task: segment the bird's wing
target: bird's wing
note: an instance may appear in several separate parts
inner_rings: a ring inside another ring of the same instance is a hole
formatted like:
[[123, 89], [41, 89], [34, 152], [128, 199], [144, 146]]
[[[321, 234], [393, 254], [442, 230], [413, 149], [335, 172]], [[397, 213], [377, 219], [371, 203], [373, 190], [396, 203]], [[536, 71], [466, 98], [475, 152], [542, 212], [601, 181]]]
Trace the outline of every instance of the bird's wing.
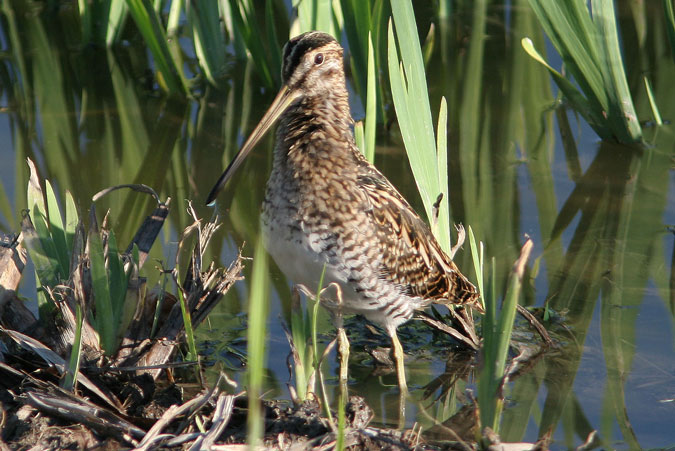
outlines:
[[453, 303], [462, 304], [475, 302], [478, 296], [476, 289], [461, 273], [452, 260], [443, 252], [426, 224], [384, 176], [373, 166], [364, 162], [361, 166], [358, 182], [359, 187], [367, 198], [368, 208], [376, 228], [382, 255], [381, 277], [398, 284], [403, 287], [408, 295], [417, 296], [435, 303]]

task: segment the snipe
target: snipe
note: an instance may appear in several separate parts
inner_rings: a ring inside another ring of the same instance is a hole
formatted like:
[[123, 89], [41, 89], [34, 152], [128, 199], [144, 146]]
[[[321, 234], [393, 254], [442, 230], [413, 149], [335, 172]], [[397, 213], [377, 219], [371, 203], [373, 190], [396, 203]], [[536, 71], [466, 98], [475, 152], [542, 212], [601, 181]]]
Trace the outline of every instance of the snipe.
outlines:
[[392, 340], [401, 392], [406, 390], [402, 348], [396, 334], [397, 327], [410, 319], [415, 311], [432, 303], [451, 304], [474, 304], [478, 297], [477, 291], [439, 246], [429, 228], [386, 178], [362, 156], [355, 144], [343, 68], [343, 49], [332, 36], [320, 32], [308, 32], [292, 39], [284, 46], [282, 72], [283, 86], [259, 124], [209, 194], [207, 203], [211, 203], [257, 142], [278, 118], [273, 168], [267, 186], [261, 221], [268, 251], [289, 279], [306, 287], [316, 287], [325, 264], [325, 286], [333, 282], [340, 286], [341, 299], [331, 299], [328, 306], [339, 319], [342, 314], [360, 314], [385, 328]]

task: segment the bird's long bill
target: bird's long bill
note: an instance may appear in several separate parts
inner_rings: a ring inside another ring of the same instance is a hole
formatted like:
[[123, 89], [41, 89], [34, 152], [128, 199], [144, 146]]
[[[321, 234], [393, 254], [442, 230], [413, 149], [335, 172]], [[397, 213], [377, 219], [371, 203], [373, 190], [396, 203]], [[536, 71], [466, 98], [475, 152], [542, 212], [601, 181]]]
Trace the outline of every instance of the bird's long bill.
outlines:
[[247, 140], [215, 184], [208, 196], [206, 204], [212, 206], [218, 194], [243, 162], [253, 148], [291, 103], [298, 98], [300, 94], [298, 90], [294, 90], [284, 85]]

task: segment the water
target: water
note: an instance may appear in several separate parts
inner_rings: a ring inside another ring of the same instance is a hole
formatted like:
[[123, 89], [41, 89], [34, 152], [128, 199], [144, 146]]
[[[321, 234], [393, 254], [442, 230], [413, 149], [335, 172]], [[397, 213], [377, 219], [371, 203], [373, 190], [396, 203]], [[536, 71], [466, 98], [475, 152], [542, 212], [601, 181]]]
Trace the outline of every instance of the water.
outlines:
[[[446, 24], [452, 32], [438, 42], [429, 64], [430, 98], [435, 112], [442, 94], [449, 102], [450, 202], [453, 221], [471, 225], [497, 263], [497, 285], [501, 290], [526, 234], [534, 239], [535, 249], [528, 267], [523, 303], [534, 307], [548, 305], [560, 318], [548, 326], [558, 346], [535, 361], [530, 369], [507, 386], [501, 437], [509, 441], [531, 441], [552, 428], [555, 448], [575, 447], [584, 441], [591, 430], [597, 430], [605, 448], [674, 447], [675, 373], [672, 278], [673, 234], [667, 226], [675, 224], [675, 180], [672, 172], [673, 126], [645, 128], [646, 148], [632, 149], [600, 142], [591, 129], [572, 112], [558, 116], [551, 108], [556, 96], [547, 73], [527, 57], [518, 44], [522, 35], [537, 36], [531, 17], [516, 21], [520, 10], [492, 8], [482, 35], [471, 34], [471, 10], [457, 9]], [[202, 205], [207, 192], [276, 94], [260, 86], [253, 65], [233, 60], [227, 85], [222, 91], [206, 88], [195, 102], [172, 104], [165, 102], [144, 74], [145, 49], [135, 41], [112, 53], [77, 48], [65, 32], [68, 16], [18, 15], [21, 51], [9, 34], [11, 21], [2, 23], [0, 42], [15, 58], [3, 60], [0, 126], [0, 226], [3, 232], [17, 231], [20, 209], [25, 208], [26, 156], [36, 160], [42, 176], [51, 180], [60, 192], [69, 189], [85, 215], [95, 192], [118, 183], [145, 183], [173, 201], [168, 227], [151, 258], [173, 263], [179, 232], [191, 222], [185, 213], [185, 199], [193, 199], [199, 216], [209, 218], [212, 211]], [[245, 241], [244, 254], [250, 256], [257, 237], [259, 208], [271, 162], [271, 141], [269, 137], [260, 144], [218, 202], [223, 225], [205, 256], [227, 266]], [[440, 388], [422, 400], [426, 385], [444, 375], [454, 343], [414, 321], [399, 330], [406, 352], [411, 398], [408, 404], [407, 426], [417, 421], [427, 429], [454, 411]], [[243, 384], [248, 281], [238, 283], [197, 332], [209, 364], [224, 365], [233, 378]], [[385, 336], [368, 330], [362, 319], [348, 321], [352, 346], [350, 392], [364, 396], [376, 412], [375, 423], [397, 424], [395, 374], [378, 374], [364, 348], [389, 344]], [[621, 20], [628, 76], [640, 118], [651, 118], [641, 77], [649, 75], [663, 118], [675, 118], [674, 66], [667, 50], [641, 53], [629, 20]], [[271, 265], [267, 397], [288, 397], [287, 343], [280, 320], [290, 313], [290, 283]], [[421, 207], [396, 127], [379, 127], [376, 164], [421, 213]], [[106, 196], [96, 207], [100, 218], [109, 207], [119, 242], [126, 243], [153, 205], [144, 195], [122, 191]], [[336, 363], [332, 355], [325, 364], [329, 395], [335, 392]], [[519, 343], [538, 343], [528, 327], [518, 322]], [[463, 387], [476, 388], [470, 369], [465, 371], [457, 389], [462, 404]], [[472, 276], [467, 245], [457, 256], [458, 265]], [[667, 41], [656, 27], [648, 27], [644, 43]], [[30, 298], [34, 285], [28, 270], [21, 291]], [[333, 338], [329, 321], [322, 318], [323, 341]], [[150, 264], [144, 269], [151, 284], [158, 278]], [[420, 18], [422, 28], [430, 19]]]

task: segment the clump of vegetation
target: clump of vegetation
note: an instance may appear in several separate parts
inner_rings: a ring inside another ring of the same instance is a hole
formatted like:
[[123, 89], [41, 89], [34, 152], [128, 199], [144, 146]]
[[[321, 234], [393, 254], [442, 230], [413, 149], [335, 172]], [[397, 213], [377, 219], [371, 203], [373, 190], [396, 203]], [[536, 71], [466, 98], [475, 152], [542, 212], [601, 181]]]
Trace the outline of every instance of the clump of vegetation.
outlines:
[[[152, 402], [156, 378], [176, 365], [173, 358], [186, 340], [190, 351], [184, 355], [185, 364], [194, 366], [197, 357], [191, 330], [200, 323], [239, 277], [242, 265], [240, 257], [227, 269], [203, 265], [202, 257], [211, 237], [218, 227], [215, 223], [202, 224], [190, 207], [195, 222], [184, 233], [179, 246], [179, 256], [190, 232], [196, 231], [198, 236], [192, 250], [184, 279], [179, 281], [178, 259], [174, 268], [167, 271], [173, 278], [178, 294], [174, 295], [161, 289], [148, 290], [140, 271], [169, 211], [170, 200], [159, 202], [157, 208], [146, 218], [125, 252], [120, 251], [113, 231], [108, 228], [108, 214], [99, 227], [94, 204], [91, 208], [87, 233], [70, 193], [66, 194], [66, 215], [62, 215], [55, 192], [48, 180], [43, 191], [34, 163], [28, 159], [31, 173], [27, 196], [29, 208], [24, 215], [21, 234], [7, 246], [3, 246], [0, 277], [3, 281], [2, 306], [3, 325], [0, 331], [13, 345], [5, 356], [12, 366], [2, 363], [0, 371], [7, 376], [13, 390], [19, 389], [11, 381], [18, 377], [30, 382], [16, 393], [20, 405], [27, 404], [47, 414], [88, 426], [97, 431], [105, 430], [108, 436], [135, 446], [146, 433], [121, 417]], [[26, 253], [35, 267], [40, 316], [35, 318], [16, 293], [26, 262]], [[142, 384], [149, 393], [135, 399], [129, 391], [134, 384]], [[141, 186], [126, 186], [151, 194], [158, 200], [151, 188]], [[41, 376], [34, 372], [45, 365], [53, 370]], [[94, 405], [79, 394], [94, 397], [100, 404]], [[113, 190], [122, 187], [116, 187], [97, 194], [95, 200]]]
[[522, 43], [524, 49], [547, 68], [566, 99], [577, 112], [582, 115], [601, 138], [626, 143], [640, 142], [642, 133], [629, 88], [622, 59], [613, 0], [592, 1], [592, 16], [585, 1], [557, 2], [553, 0], [529, 0], [531, 5], [547, 35], [563, 59], [567, 76], [561, 74], [549, 65], [535, 49], [530, 38], [523, 38]]

